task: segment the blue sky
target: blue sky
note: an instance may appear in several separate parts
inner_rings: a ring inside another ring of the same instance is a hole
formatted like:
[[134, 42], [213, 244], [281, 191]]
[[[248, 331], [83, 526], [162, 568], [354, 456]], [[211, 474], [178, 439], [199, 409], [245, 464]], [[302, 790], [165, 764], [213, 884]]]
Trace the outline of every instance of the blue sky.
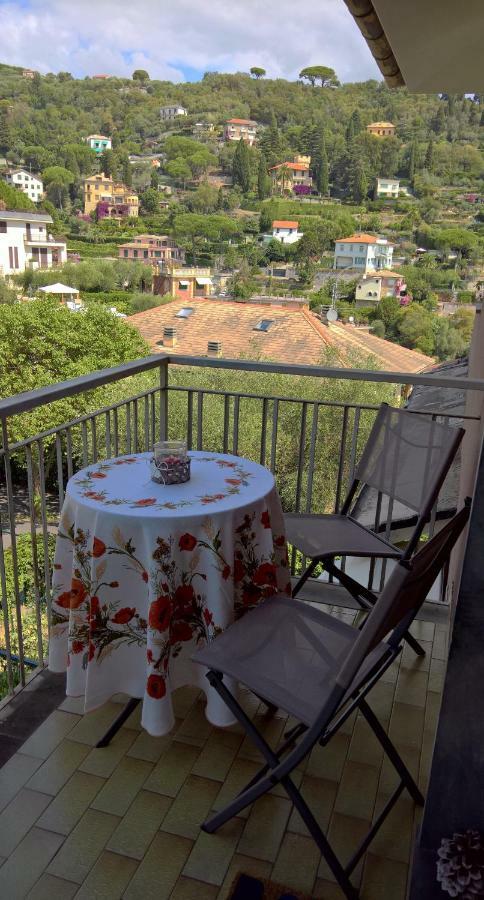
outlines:
[[85, 0], [0, 0], [0, 61], [33, 68], [43, 72], [69, 71], [76, 77], [104, 73], [129, 77], [134, 68], [146, 68], [151, 77], [176, 81], [197, 80], [207, 71], [247, 71], [253, 65], [261, 65], [271, 77], [296, 78], [300, 69], [313, 63], [332, 66], [344, 82], [380, 77], [377, 67], [343, 0], [233, 0]]

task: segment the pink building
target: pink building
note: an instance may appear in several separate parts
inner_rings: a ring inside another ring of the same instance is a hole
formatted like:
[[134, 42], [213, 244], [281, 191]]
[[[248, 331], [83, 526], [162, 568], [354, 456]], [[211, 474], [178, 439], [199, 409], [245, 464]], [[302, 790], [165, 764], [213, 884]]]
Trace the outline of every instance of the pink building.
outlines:
[[257, 137], [257, 124], [255, 121], [238, 118], [232, 118], [226, 122], [224, 129], [224, 141], [234, 141], [238, 142], [241, 138], [252, 147]]
[[184, 263], [185, 259], [185, 250], [177, 245], [171, 237], [154, 235], [137, 235], [132, 241], [119, 245], [119, 258], [124, 259], [141, 261], [152, 264], [165, 263], [172, 260], [179, 263]]

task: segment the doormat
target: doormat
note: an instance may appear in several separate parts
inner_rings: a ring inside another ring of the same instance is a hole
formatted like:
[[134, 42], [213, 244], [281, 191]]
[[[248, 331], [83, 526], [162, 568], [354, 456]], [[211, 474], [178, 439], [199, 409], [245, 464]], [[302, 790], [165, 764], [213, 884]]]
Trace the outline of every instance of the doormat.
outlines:
[[273, 882], [266, 879], [257, 878], [243, 873], [237, 875], [233, 885], [229, 900], [312, 900], [309, 895]]

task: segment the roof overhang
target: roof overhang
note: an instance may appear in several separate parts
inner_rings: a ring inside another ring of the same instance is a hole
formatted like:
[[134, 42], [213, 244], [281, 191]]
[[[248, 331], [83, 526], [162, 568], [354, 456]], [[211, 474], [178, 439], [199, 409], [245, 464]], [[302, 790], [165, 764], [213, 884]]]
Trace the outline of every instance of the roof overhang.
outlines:
[[408, 0], [404, 5], [390, 0], [344, 0], [367, 42], [387, 84], [391, 87], [406, 85], [410, 91], [421, 92], [472, 93], [479, 92], [484, 88], [484, 68], [482, 64], [482, 37], [484, 33], [484, 3], [480, 0], [466, 0], [465, 4], [458, 4], [453, 0]]

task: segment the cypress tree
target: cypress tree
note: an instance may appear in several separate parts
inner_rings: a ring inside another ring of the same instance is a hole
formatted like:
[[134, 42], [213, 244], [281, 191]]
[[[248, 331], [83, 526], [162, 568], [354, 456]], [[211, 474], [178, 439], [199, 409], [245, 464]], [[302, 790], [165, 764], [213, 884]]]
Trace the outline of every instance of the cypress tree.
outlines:
[[429, 172], [432, 172], [433, 168], [433, 156], [434, 150], [433, 141], [431, 137], [427, 147], [424, 164], [424, 168]]
[[5, 154], [10, 150], [11, 140], [10, 126], [8, 119], [9, 113], [7, 105], [0, 105], [0, 151]]
[[410, 180], [413, 180], [415, 173], [417, 165], [417, 156], [418, 146], [416, 140], [414, 139], [411, 145], [409, 158], [408, 169], [408, 176]]
[[241, 190], [245, 193], [250, 189], [250, 174], [249, 151], [247, 145], [242, 137], [237, 145], [233, 161], [233, 168], [232, 170], [234, 183], [240, 186]]
[[355, 202], [360, 203], [367, 197], [368, 191], [368, 183], [365, 171], [361, 161], [357, 161], [353, 173], [351, 181], [351, 190], [352, 198]]
[[259, 161], [258, 174], [258, 199], [263, 200], [269, 195], [269, 181], [267, 171], [267, 161], [264, 153], [261, 152]]
[[320, 134], [317, 146], [314, 148], [311, 160], [311, 168], [316, 188], [318, 192], [324, 195], [328, 193], [329, 182], [328, 165], [328, 159], [326, 149], [324, 133]]

